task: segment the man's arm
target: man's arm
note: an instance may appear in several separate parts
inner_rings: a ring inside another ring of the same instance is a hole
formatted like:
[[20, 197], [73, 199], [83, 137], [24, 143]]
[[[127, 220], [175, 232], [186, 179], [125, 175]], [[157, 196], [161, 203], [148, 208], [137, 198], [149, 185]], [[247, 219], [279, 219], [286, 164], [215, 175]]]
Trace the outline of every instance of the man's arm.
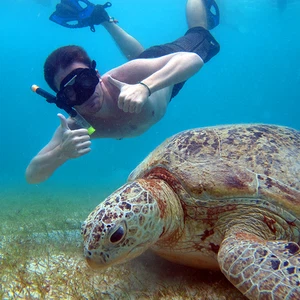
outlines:
[[49, 178], [58, 167], [65, 163], [68, 159], [79, 157], [89, 152], [91, 144], [87, 129], [70, 130], [67, 119], [63, 115], [59, 114], [59, 117], [61, 121], [61, 126], [58, 127], [51, 140], [31, 161], [27, 167], [25, 176], [28, 183], [39, 183]]
[[173, 54], [167, 55], [153, 60], [152, 62], [146, 59], [147, 67], [151, 70], [152, 68], [153, 72], [150, 76], [143, 79], [143, 83], [147, 85], [152, 93], [156, 91], [166, 87], [172, 85], [185, 81], [199, 71], [204, 64], [203, 60], [197, 54], [188, 52], [178, 52]]
[[118, 46], [122, 52], [128, 60], [131, 60], [135, 58], [144, 51], [144, 49], [142, 45], [133, 37], [126, 32], [120, 27], [114, 23], [108, 22], [107, 21], [100, 24], [107, 30]]
[[[139, 113], [150, 95], [159, 90], [186, 80], [199, 71], [204, 64], [203, 60], [196, 53], [184, 52], [178, 52], [176, 53], [153, 59], [137, 59], [129, 62], [109, 72], [110, 76], [108, 80], [120, 90], [118, 101], [119, 108], [126, 112], [132, 112]], [[126, 80], [126, 74], [132, 74], [129, 82], [125, 83], [119, 80]], [[116, 73], [117, 79], [113, 78]], [[143, 84], [137, 83], [141, 80]]]
[[[50, 15], [50, 20], [62, 26], [69, 28], [75, 28], [90, 27], [92, 31], [95, 31], [94, 25], [98, 25], [101, 24], [109, 33], [115, 41], [125, 56], [130, 60], [135, 58], [143, 51], [143, 47], [141, 45], [136, 39], [131, 36], [116, 24], [117, 22], [114, 18], [109, 16], [106, 10], [108, 8], [112, 5], [110, 2], [105, 3], [104, 5], [88, 3], [80, 4], [82, 3], [73, 4], [69, 1], [63, 1], [56, 5], [56, 10]], [[87, 8], [86, 10], [82, 11], [83, 8]]]
[[106, 11], [104, 6], [100, 5], [96, 5], [93, 13], [92, 14], [92, 24], [101, 24], [108, 32], [114, 40], [122, 52], [129, 61], [135, 58], [144, 51], [143, 47], [138, 41], [117, 25], [113, 18], [109, 17]]

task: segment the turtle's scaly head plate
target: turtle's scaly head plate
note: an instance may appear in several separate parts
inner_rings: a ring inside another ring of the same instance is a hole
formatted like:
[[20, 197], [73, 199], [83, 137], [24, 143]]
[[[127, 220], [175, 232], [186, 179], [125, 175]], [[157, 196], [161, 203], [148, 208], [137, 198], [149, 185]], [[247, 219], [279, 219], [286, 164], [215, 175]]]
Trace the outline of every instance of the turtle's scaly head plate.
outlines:
[[[152, 193], [146, 180], [138, 180], [124, 185], [108, 197], [99, 205], [95, 209], [88, 217], [82, 226], [82, 233], [84, 240], [84, 254], [89, 265], [94, 268], [98, 268], [107, 267], [113, 264], [118, 264], [129, 260], [137, 256], [146, 250], [157, 241], [163, 230], [163, 221], [160, 216], [160, 211], [155, 197]], [[154, 188], [159, 188], [159, 185]]]

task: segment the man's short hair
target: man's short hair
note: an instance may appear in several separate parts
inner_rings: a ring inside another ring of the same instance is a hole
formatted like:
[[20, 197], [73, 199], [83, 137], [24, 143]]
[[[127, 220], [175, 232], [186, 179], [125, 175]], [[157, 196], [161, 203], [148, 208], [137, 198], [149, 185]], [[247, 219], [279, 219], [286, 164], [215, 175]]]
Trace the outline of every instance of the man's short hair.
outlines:
[[82, 47], [74, 45], [67, 46], [61, 47], [51, 53], [46, 60], [44, 66], [44, 77], [50, 88], [56, 92], [59, 90], [55, 87], [54, 78], [60, 69], [65, 69], [70, 65], [75, 62], [84, 63], [88, 68], [91, 64], [91, 60], [84, 49]]

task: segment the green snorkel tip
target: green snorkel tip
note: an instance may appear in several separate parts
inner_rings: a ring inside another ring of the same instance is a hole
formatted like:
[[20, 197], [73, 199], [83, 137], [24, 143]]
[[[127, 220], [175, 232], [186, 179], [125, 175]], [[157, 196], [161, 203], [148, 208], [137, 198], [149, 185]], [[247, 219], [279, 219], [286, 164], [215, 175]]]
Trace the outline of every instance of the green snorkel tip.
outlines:
[[93, 134], [96, 130], [91, 126], [88, 128], [87, 127], [88, 133], [89, 135]]

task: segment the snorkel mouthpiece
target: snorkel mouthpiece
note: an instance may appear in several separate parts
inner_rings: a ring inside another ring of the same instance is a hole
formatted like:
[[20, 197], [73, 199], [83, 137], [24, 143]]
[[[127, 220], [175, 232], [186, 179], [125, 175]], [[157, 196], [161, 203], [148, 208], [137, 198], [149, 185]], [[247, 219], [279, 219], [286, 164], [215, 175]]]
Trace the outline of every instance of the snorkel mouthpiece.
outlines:
[[58, 105], [57, 101], [57, 97], [54, 96], [38, 86], [34, 84], [34, 85], [31, 86], [31, 90], [37, 94], [45, 98], [48, 103], [55, 103], [57, 107], [58, 107], [66, 111], [69, 115], [75, 122], [77, 125], [88, 130], [88, 134], [90, 135], [95, 132], [95, 128], [93, 128], [93, 126], [89, 124], [87, 120], [82, 117], [74, 108], [60, 103]]

